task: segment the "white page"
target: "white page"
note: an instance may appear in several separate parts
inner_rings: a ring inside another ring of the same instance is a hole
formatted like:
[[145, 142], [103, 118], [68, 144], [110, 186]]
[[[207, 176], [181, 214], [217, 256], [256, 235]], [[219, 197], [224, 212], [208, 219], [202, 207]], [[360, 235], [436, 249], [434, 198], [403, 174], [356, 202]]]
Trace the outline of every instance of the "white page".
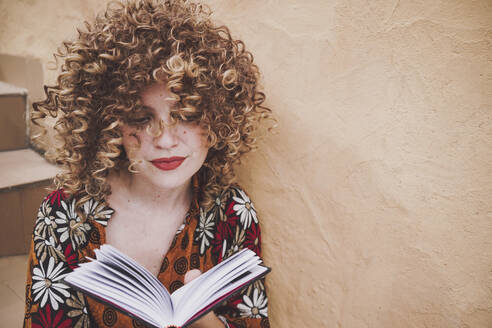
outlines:
[[114, 282], [119, 285], [124, 286], [126, 291], [136, 298], [146, 303], [158, 313], [164, 313], [166, 310], [165, 306], [159, 298], [159, 296], [153, 294], [148, 290], [141, 285], [134, 285], [135, 280], [130, 279], [123, 273], [113, 268], [106, 263], [99, 263], [101, 269], [108, 273], [107, 274], [106, 277], [111, 277]]
[[[151, 308], [161, 315], [163, 315], [169, 311], [162, 302], [162, 300], [159, 300], [159, 295], [152, 294], [152, 290], [148, 288], [151, 286], [147, 283], [142, 284], [140, 288], [130, 287], [124, 284], [120, 289], [123, 288], [124, 292], [128, 294], [133, 291], [132, 296], [138, 299], [143, 303], [147, 304]], [[105, 270], [112, 269], [110, 265], [118, 266], [116, 265], [118, 264], [110, 263], [109, 259], [105, 259], [108, 261], [103, 262], [98, 260], [89, 264], [92, 266], [91, 272], [96, 272], [101, 270]], [[116, 288], [118, 285], [122, 285], [122, 283], [113, 271], [107, 271], [107, 275], [104, 277], [106, 281], [104, 282]], [[127, 272], [126, 268], [120, 266], [121, 271]], [[117, 272], [119, 270], [113, 270]], [[119, 273], [120, 275], [125, 273]], [[143, 281], [138, 281], [141, 283]]]
[[137, 279], [133, 279], [129, 277], [127, 271], [122, 272], [116, 268], [117, 265], [113, 263], [102, 263], [100, 267], [108, 271], [113, 275], [121, 280], [121, 283], [127, 285], [128, 288], [132, 289], [144, 294], [146, 297], [152, 298], [161, 303], [159, 299], [159, 295], [154, 294], [147, 286]]
[[[158, 295], [160, 295], [162, 300], [165, 305], [164, 312], [162, 315], [168, 318], [172, 318], [174, 310], [170, 294], [169, 293], [159, 280], [155, 277], [147, 270], [137, 262], [120, 252], [109, 244], [101, 245], [101, 250], [105, 251], [117, 261], [121, 263], [122, 265], [132, 269], [132, 271], [143, 277], [146, 280], [142, 281], [145, 285], [151, 287], [148, 289], [156, 291]], [[109, 257], [108, 260], [112, 260]]]
[[215, 294], [203, 301], [201, 305], [194, 304], [195, 307], [193, 311], [188, 309], [192, 309], [192, 307], [186, 307], [182, 311], [178, 311], [175, 321], [179, 326], [183, 325], [187, 322], [199, 312], [205, 308], [219, 299], [233, 291], [237, 292], [241, 287], [245, 287], [248, 282], [254, 280], [254, 278], [259, 276], [269, 269], [265, 267], [261, 266], [255, 266], [257, 267], [252, 269], [251, 273], [244, 277], [234, 282], [227, 285], [221, 289], [215, 292]]
[[195, 297], [190, 297], [190, 299], [185, 301], [185, 306], [190, 306], [192, 305], [197, 308], [201, 308], [202, 302], [207, 302], [213, 298], [210, 297], [214, 294], [221, 292], [223, 288], [227, 286], [222, 282], [232, 280], [249, 271], [249, 274], [246, 276], [251, 280], [253, 273], [252, 269], [256, 268], [261, 261], [262, 260], [258, 260], [254, 262], [249, 262], [241, 265], [229, 272], [223, 275], [222, 279], [218, 279], [214, 282], [210, 284], [208, 288], [204, 289], [203, 291], [197, 292]]
[[[161, 310], [156, 306], [156, 302], [149, 298], [141, 296], [141, 293], [135, 292], [121, 284], [110, 274], [104, 274], [104, 271], [94, 271], [94, 269], [91, 269], [91, 273], [81, 270], [77, 270], [76, 276], [81, 277], [87, 279], [93, 279], [92, 284], [95, 286], [91, 288], [107, 289], [110, 285], [114, 289], [116, 293], [124, 295], [126, 299], [130, 299], [133, 301], [137, 301], [150, 310], [154, 311], [156, 313], [161, 313]], [[94, 264], [98, 264], [95, 261]]]
[[[188, 284], [180, 288], [171, 296], [158, 279], [142, 266], [111, 246], [106, 244], [96, 251], [97, 261], [81, 264], [79, 268], [67, 275], [66, 280], [76, 286], [113, 304], [154, 325], [162, 327], [170, 324], [181, 325], [195, 315], [215, 301], [221, 299], [231, 291], [236, 292], [238, 288], [267, 270], [267, 268], [258, 266], [261, 260], [254, 252], [248, 249], [244, 249], [221, 262]], [[179, 311], [180, 323], [173, 319], [174, 315], [170, 313], [175, 305], [182, 304]], [[71, 277], [75, 277], [79, 280], [78, 285], [70, 281]], [[224, 285], [224, 281], [228, 281], [236, 279], [238, 280]], [[251, 274], [243, 274], [247, 271], [251, 271]], [[166, 299], [169, 305], [166, 309]], [[125, 277], [126, 273], [130, 277]], [[187, 299], [191, 299], [190, 304]]]
[[[172, 295], [173, 301], [176, 307], [176, 324], [181, 325], [192, 317], [200, 310], [213, 301], [210, 296], [218, 293], [223, 287], [223, 282], [238, 276], [261, 263], [261, 259], [253, 252], [249, 250], [243, 250], [235, 256], [228, 258], [207, 272], [190, 283], [198, 279], [200, 280], [191, 289], [187, 289], [180, 294], [176, 294], [180, 297], [175, 301], [176, 292]], [[239, 286], [244, 281], [252, 280], [255, 275], [251, 274], [244, 279], [234, 284], [233, 287]], [[223, 295], [235, 288], [229, 288], [221, 295]], [[218, 294], [215, 298], [219, 298]]]
[[251, 280], [254, 280], [253, 276], [254, 277], [260, 276], [263, 273], [268, 270], [266, 267], [262, 266], [256, 266], [252, 268], [251, 269], [250, 274], [244, 276], [239, 279], [238, 280], [231, 283], [227, 284], [217, 291], [209, 296], [209, 299], [213, 299], [214, 300], [220, 298], [221, 295], [224, 295], [245, 283]]
[[[151, 283], [148, 278], [144, 276], [141, 272], [124, 260], [123, 257], [115, 253], [111, 253], [111, 250], [107, 247], [101, 247], [101, 249], [96, 249], [95, 251], [97, 259], [97, 262], [101, 262], [105, 264], [112, 265], [122, 268], [126, 272], [130, 275], [136, 278], [137, 281], [142, 284], [145, 288], [154, 293], [160, 295], [160, 294], [157, 288], [153, 287]], [[107, 244], [102, 246], [108, 246]]]
[[[170, 295], [164, 287], [157, 278], [152, 275], [152, 274], [136, 261], [124, 254], [119, 251], [115, 248], [108, 244], [105, 244], [101, 246], [100, 250], [95, 250], [97, 258], [98, 251], [101, 252], [104, 257], [101, 261], [110, 261], [114, 263], [117, 263], [121, 266], [128, 268], [130, 272], [134, 272], [136, 276], [142, 277], [142, 282], [154, 289], [157, 293], [165, 298]], [[104, 256], [106, 252], [108, 256]]]
[[203, 284], [204, 281], [218, 270], [230, 264], [233, 260], [240, 261], [246, 257], [250, 257], [252, 255], [247, 253], [245, 248], [243, 250], [224, 260], [215, 266], [211, 268], [201, 275], [184, 286], [175, 291], [171, 296], [174, 308], [180, 308], [180, 303], [183, 298], [187, 298], [189, 294], [193, 293], [197, 286]]
[[222, 282], [227, 274], [231, 272], [236, 273], [244, 269], [247, 264], [257, 256], [248, 252], [249, 253], [243, 253], [238, 256], [224, 265], [220, 266], [218, 265], [214, 267], [215, 269], [212, 274], [205, 275], [200, 284], [193, 288], [193, 290], [190, 289], [185, 293], [186, 297], [181, 298], [182, 301], [174, 305], [178, 308], [185, 307], [192, 305], [193, 300], [202, 295], [208, 290], [209, 290], [215, 286], [217, 282]]
[[67, 276], [67, 281], [77, 287], [87, 291], [92, 294], [97, 295], [108, 302], [116, 305], [119, 307], [123, 308], [127, 311], [156, 326], [160, 325], [154, 318], [155, 314], [154, 311], [150, 311], [154, 315], [150, 315], [147, 311], [148, 307], [140, 301], [127, 297], [128, 295], [114, 290], [113, 288], [109, 288], [104, 285], [95, 284], [93, 276], [88, 277], [81, 275], [77, 277], [77, 281], [71, 281], [70, 277]]
[[[99, 267], [91, 269], [90, 277], [94, 277], [94, 281], [102, 285], [109, 285], [117, 289], [129, 297], [133, 297], [139, 299], [141, 302], [150, 304], [147, 298], [142, 297], [142, 294], [137, 292], [133, 289], [129, 289], [118, 279], [107, 270], [101, 266]], [[83, 271], [79, 272], [81, 273], [77, 272], [79, 275], [83, 275], [85, 277], [89, 276]]]
[[[258, 271], [254, 271], [254, 267], [258, 267], [258, 262], [254, 262], [249, 264], [247, 263], [240, 265], [238, 269], [231, 273], [225, 273], [227, 278], [215, 280], [212, 284], [203, 285], [187, 298], [184, 298], [177, 312], [180, 318], [176, 318], [176, 322], [185, 322], [190, 318], [194, 316], [199, 310], [203, 309], [206, 305], [211, 303], [222, 296], [233, 290], [245, 282], [253, 279]], [[251, 272], [241, 279], [233, 283], [224, 286], [223, 282], [243, 274], [248, 271]], [[265, 272], [266, 268], [260, 271], [261, 272]]]

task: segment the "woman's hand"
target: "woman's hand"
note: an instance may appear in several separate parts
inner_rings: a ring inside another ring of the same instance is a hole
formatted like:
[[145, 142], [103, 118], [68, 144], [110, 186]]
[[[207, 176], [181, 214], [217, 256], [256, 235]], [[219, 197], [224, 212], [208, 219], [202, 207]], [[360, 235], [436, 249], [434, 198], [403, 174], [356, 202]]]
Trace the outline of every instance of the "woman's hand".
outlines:
[[[215, 315], [213, 311], [211, 311], [205, 315], [191, 325], [191, 328], [221, 328], [225, 327], [224, 323]], [[201, 275], [201, 271], [197, 269], [189, 270], [185, 275], [184, 280], [184, 285]]]

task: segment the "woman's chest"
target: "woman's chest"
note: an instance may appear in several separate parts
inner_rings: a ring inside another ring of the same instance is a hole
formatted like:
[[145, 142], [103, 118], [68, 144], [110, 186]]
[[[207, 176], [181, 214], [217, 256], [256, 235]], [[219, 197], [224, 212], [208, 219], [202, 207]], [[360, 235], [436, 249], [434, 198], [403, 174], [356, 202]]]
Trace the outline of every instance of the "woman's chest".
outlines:
[[[200, 253], [200, 244], [194, 236], [197, 228], [197, 218], [187, 217], [185, 225], [178, 228], [178, 233], [174, 235], [166, 251], [160, 250], [162, 257], [157, 256], [153, 258], [153, 262], [160, 262], [160, 266], [156, 269], [155, 275], [171, 294], [184, 284], [184, 276], [189, 270], [196, 269], [205, 272], [213, 266], [211, 257], [210, 248], [204, 253]], [[96, 324], [100, 327], [139, 327], [144, 325], [119, 312], [115, 312], [112, 308], [105, 305], [90, 297], [87, 297], [88, 308]], [[145, 255], [137, 261], [143, 264], [146, 257]], [[159, 249], [154, 251], [159, 254]], [[107, 324], [108, 319], [111, 325]], [[128, 254], [130, 252], [124, 251]]]
[[[198, 207], [190, 209], [184, 221], [180, 220], [173, 226], [165, 227], [154, 225], [131, 224], [124, 220], [119, 220], [117, 208], [106, 226], [98, 225], [93, 227], [99, 232], [93, 235], [100, 235], [100, 238], [92, 238], [88, 250], [96, 248], [103, 243], [111, 244], [132, 257], [151, 271], [171, 294], [184, 284], [184, 276], [189, 270], [198, 269], [203, 272], [209, 269], [217, 262], [211, 251], [215, 247], [223, 244], [210, 238], [206, 240], [209, 247], [203, 248], [204, 243], [203, 236], [203, 225], [198, 215]], [[87, 296], [88, 308], [96, 324], [101, 327], [111, 326], [126, 327], [139, 327], [140, 323], [121, 313], [116, 312], [111, 308]], [[83, 257], [88, 256], [95, 256], [87, 252], [82, 252]], [[134, 216], [129, 218], [142, 221], [142, 217]], [[92, 243], [97, 239], [98, 243]], [[105, 323], [110, 321], [110, 325]]]
[[105, 230], [106, 243], [110, 244], [129, 256], [142, 265], [155, 276], [158, 274], [164, 258], [168, 252], [179, 228], [182, 224], [183, 220], [158, 217], [144, 217], [140, 216], [138, 220], [134, 217], [122, 215], [114, 215]]

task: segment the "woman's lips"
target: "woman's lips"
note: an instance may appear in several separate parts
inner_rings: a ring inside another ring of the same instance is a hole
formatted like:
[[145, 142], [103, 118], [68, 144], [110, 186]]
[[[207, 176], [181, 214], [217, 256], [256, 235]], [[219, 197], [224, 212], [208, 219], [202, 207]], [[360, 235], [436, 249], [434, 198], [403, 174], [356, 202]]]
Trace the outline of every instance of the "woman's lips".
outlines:
[[175, 169], [181, 165], [182, 163], [186, 158], [184, 157], [172, 157], [168, 158], [160, 158], [152, 160], [151, 163], [156, 167], [161, 170], [171, 170]]

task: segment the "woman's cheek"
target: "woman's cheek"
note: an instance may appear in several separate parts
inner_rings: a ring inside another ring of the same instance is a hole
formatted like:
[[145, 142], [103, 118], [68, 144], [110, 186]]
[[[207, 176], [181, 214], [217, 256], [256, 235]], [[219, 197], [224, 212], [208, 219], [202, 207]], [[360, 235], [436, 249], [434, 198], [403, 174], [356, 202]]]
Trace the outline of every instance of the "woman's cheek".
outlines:
[[141, 136], [139, 136], [138, 132], [132, 129], [132, 130], [128, 129], [123, 131], [123, 138], [122, 143], [124, 148], [128, 155], [129, 159], [135, 158], [137, 152], [140, 147], [141, 143]]

